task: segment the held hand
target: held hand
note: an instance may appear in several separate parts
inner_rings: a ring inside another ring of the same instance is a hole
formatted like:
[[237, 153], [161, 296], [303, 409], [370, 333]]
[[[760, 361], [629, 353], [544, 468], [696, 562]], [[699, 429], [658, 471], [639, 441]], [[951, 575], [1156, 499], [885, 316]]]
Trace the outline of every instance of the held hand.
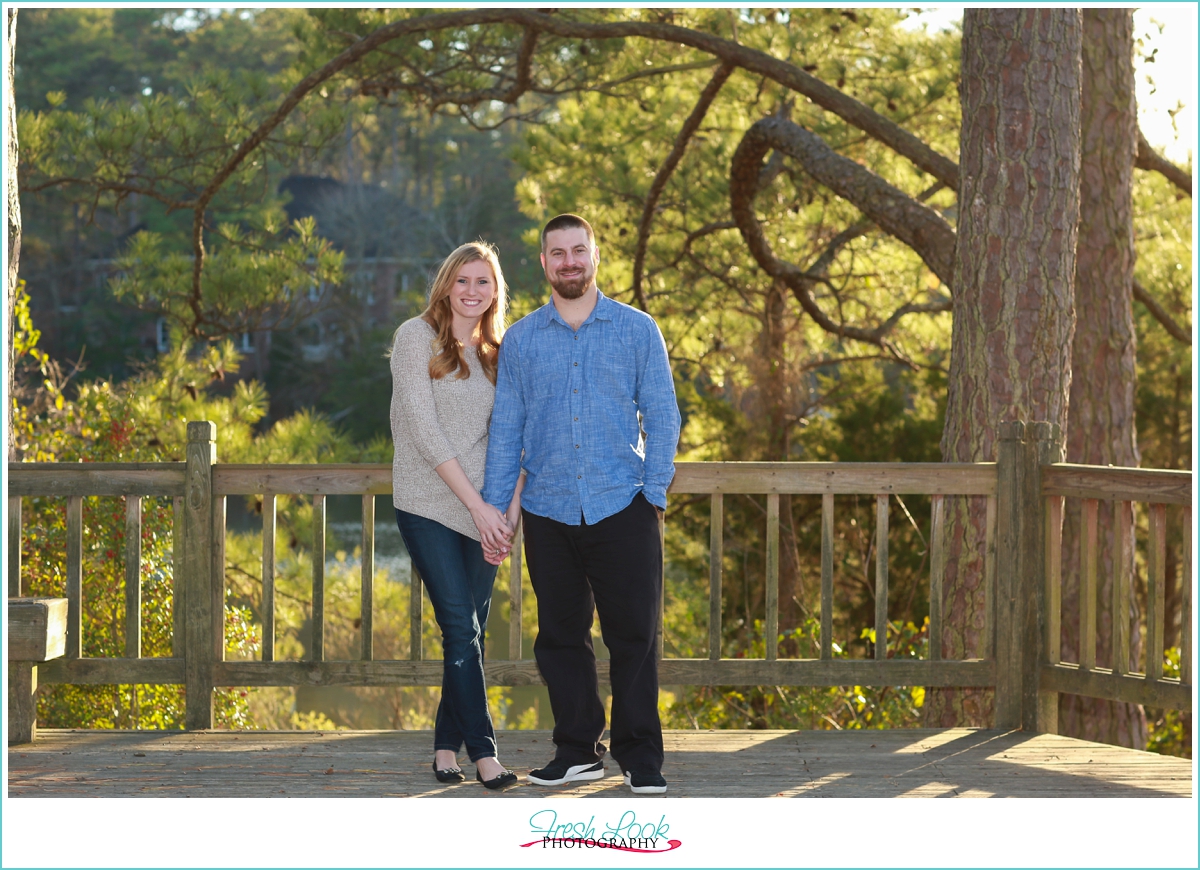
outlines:
[[508, 553], [496, 551], [490, 551], [485, 547], [483, 547], [483, 557], [487, 563], [494, 566], [499, 566], [505, 559]]
[[505, 517], [497, 508], [485, 503], [480, 506], [471, 510], [471, 516], [481, 536], [481, 541], [485, 554], [498, 552], [502, 560], [511, 547], [510, 541], [512, 534]]

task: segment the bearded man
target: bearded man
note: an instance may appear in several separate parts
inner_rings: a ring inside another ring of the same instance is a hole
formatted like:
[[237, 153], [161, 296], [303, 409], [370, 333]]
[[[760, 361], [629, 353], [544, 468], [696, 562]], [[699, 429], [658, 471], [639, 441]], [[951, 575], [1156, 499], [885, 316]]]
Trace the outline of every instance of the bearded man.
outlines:
[[662, 733], [659, 716], [656, 638], [662, 587], [662, 554], [659, 526], [673, 474], [680, 420], [664, 337], [651, 316], [602, 295], [594, 279], [600, 256], [591, 225], [578, 215], [564, 214], [550, 219], [541, 232], [541, 262], [552, 289], [551, 301], [509, 328], [500, 347], [495, 403], [490, 426], [483, 498], [509, 515], [519, 474], [527, 474], [519, 508], [525, 531], [525, 553], [538, 606], [537, 663], [548, 689], [554, 720], [555, 759], [527, 775], [530, 782], [547, 787], [603, 778], [605, 711], [600, 699], [591, 631], [594, 613], [598, 613], [603, 640], [610, 653], [611, 710], [610, 749], [634, 794], [664, 794]]

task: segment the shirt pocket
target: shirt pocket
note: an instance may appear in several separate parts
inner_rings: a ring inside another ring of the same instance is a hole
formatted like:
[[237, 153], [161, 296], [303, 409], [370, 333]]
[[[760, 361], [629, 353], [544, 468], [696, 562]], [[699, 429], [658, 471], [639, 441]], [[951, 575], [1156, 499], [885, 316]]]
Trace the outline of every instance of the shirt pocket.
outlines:
[[634, 405], [637, 388], [637, 373], [636, 360], [631, 350], [618, 346], [609, 353], [605, 353], [592, 360], [591, 380], [597, 393], [605, 399], [623, 401]]
[[534, 414], [542, 414], [546, 402], [563, 397], [566, 393], [570, 374], [569, 363], [561, 353], [556, 353], [553, 347], [532, 348], [522, 366], [522, 383], [527, 409]]

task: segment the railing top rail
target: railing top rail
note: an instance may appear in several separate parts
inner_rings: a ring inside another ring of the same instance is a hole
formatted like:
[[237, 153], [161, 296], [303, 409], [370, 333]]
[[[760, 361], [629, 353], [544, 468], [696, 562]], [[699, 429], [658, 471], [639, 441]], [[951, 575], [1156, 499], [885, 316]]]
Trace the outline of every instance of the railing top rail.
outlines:
[[136, 463], [83, 462], [41, 463], [10, 463], [8, 467], [8, 496], [178, 496], [184, 494], [186, 464], [182, 462]]
[[[734, 493], [995, 495], [996, 463], [684, 462], [680, 462], [670, 491], [675, 494]], [[185, 463], [44, 462], [40, 463], [9, 463], [9, 496], [130, 495], [183, 495]], [[392, 488], [390, 464], [221, 464], [214, 465], [214, 491], [219, 494], [387, 494]], [[1192, 503], [1192, 473], [1187, 471], [1096, 466], [1059, 463], [1042, 467], [1042, 494], [1050, 495], [1188, 505]]]
[[[842, 494], [930, 494], [991, 496], [996, 492], [996, 463], [842, 463], [820, 462], [680, 462], [670, 491], [675, 494], [735, 493]], [[184, 463], [10, 463], [10, 495], [182, 495]], [[392, 491], [392, 470], [389, 464], [245, 464], [217, 463], [213, 468], [214, 493], [221, 495], [282, 494], [385, 494]]]
[[1192, 501], [1192, 472], [1188, 471], [1101, 466], [1059, 463], [1041, 467], [1042, 495], [1047, 496], [1067, 496], [1107, 500], [1190, 505]]
[[386, 494], [392, 492], [392, 468], [391, 464], [339, 463], [323, 464], [218, 464], [213, 467], [213, 491], [218, 495], [293, 494], [343, 495]]
[[725, 493], [849, 494], [927, 494], [992, 496], [996, 491], [996, 463], [844, 463], [822, 462], [678, 462], [670, 492], [678, 494]]

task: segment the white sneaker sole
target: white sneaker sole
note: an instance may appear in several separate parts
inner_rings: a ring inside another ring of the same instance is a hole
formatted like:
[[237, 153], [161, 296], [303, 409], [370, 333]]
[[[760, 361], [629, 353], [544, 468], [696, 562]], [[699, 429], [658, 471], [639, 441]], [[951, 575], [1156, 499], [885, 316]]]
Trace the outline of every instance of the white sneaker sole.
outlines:
[[632, 792], [636, 794], [662, 794], [667, 792], [667, 785], [657, 786], [642, 786], [634, 787], [631, 782], [631, 775], [627, 772], [624, 776], [624, 781], [625, 785], [629, 786]]
[[551, 780], [536, 777], [531, 774], [526, 775], [526, 780], [536, 785], [553, 786], [579, 781], [588, 781], [600, 779], [606, 775], [603, 768], [596, 770], [587, 770], [594, 765], [577, 765], [569, 768], [563, 778]]

